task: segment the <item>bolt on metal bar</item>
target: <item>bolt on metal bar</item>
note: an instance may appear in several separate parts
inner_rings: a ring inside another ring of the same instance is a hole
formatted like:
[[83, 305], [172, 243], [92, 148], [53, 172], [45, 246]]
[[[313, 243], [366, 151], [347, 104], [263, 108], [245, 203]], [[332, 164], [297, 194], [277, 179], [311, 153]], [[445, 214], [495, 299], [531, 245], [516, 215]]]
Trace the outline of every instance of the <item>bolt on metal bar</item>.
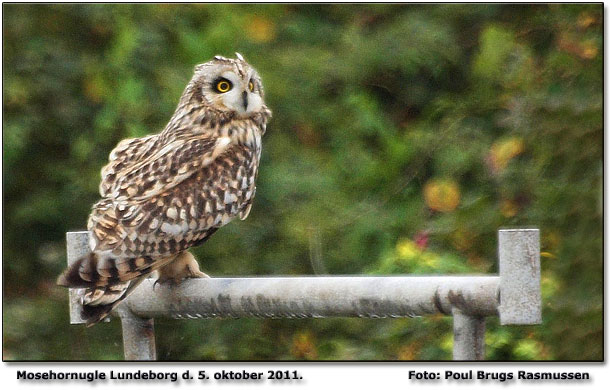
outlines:
[[[540, 322], [540, 290], [539, 231], [535, 229], [512, 229], [499, 231], [500, 276], [398, 276], [280, 277], [191, 279], [173, 287], [155, 285], [152, 279], [145, 280], [116, 310], [122, 321], [126, 359], [133, 360], [155, 359], [153, 317], [187, 318], [239, 318], [244, 317], [289, 318], [358, 317], [378, 318], [389, 317], [409, 317], [435, 314], [454, 315], [454, 360], [478, 360], [484, 358], [485, 316], [500, 316], [501, 324], [531, 324]], [[69, 264], [89, 252], [87, 232], [72, 232], [67, 235]], [[70, 289], [71, 323], [83, 323], [80, 313], [80, 299], [83, 289]]]

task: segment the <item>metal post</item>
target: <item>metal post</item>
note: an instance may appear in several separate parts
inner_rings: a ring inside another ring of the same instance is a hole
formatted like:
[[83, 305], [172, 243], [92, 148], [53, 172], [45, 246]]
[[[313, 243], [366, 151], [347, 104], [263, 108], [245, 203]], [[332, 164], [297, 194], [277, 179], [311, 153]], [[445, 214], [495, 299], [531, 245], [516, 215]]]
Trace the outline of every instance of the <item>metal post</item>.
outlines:
[[514, 325], [537, 324], [541, 323], [540, 257], [540, 242], [538, 229], [504, 229], [498, 231], [498, 247], [500, 283], [500, 304], [498, 308], [501, 325]]
[[453, 316], [454, 343], [453, 348], [453, 360], [485, 360], [485, 318], [482, 317], [466, 315], [458, 309], [453, 309]]
[[[123, 336], [124, 352], [125, 360], [156, 360], [154, 326], [154, 320], [142, 318], [135, 315], [123, 302], [114, 310], [121, 320]], [[90, 252], [88, 231], [80, 232], [68, 232], [66, 236], [67, 244], [67, 252], [68, 266], [81, 257], [86, 255]], [[81, 299], [85, 289], [69, 289], [70, 321], [71, 324], [82, 324], [86, 322], [81, 315], [82, 306]], [[108, 317], [105, 321], [109, 321]]]
[[[67, 261], [69, 266], [80, 258], [88, 254], [90, 250], [88, 240], [88, 232], [69, 232], [66, 234], [67, 250]], [[81, 324], [86, 322], [81, 316], [81, 311], [82, 307], [81, 300], [84, 289], [69, 289], [69, 300], [70, 322], [72, 324]]]
[[125, 360], [156, 360], [156, 352], [154, 328], [154, 320], [141, 318], [133, 314], [127, 306], [123, 304], [118, 306], [116, 310], [121, 320]]
[[[125, 360], [156, 360], [153, 318], [159, 316], [178, 318], [240, 318], [249, 317], [284, 318], [363, 317], [375, 318], [388, 317], [406, 317], [437, 314], [454, 315], [454, 360], [483, 360], [485, 356], [485, 317], [499, 315], [501, 324], [537, 324], [541, 322], [540, 259], [539, 229], [510, 229], [498, 231], [499, 276], [405, 276], [375, 277], [371, 276], [319, 277], [221, 278], [187, 280], [174, 287], [158, 286], [154, 289], [154, 280], [146, 279], [115, 311], [122, 321]], [[89, 253], [88, 232], [68, 232], [67, 236], [68, 264]], [[84, 289], [70, 289], [70, 320], [72, 324], [85, 323], [81, 315], [81, 299]]]

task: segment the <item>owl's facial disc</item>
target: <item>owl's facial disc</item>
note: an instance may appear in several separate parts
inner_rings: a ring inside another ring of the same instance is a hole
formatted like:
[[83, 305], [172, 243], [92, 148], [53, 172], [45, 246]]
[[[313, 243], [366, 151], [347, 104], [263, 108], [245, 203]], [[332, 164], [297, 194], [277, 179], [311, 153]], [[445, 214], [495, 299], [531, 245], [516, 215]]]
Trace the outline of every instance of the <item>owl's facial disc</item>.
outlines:
[[243, 77], [238, 76], [235, 72], [229, 70], [221, 73], [218, 78], [214, 79], [211, 86], [213, 93], [212, 99], [216, 102], [218, 106], [223, 107], [228, 110], [236, 112], [239, 117], [247, 117], [261, 109], [263, 102], [259, 92], [260, 90], [254, 77], [253, 72], [249, 72]]

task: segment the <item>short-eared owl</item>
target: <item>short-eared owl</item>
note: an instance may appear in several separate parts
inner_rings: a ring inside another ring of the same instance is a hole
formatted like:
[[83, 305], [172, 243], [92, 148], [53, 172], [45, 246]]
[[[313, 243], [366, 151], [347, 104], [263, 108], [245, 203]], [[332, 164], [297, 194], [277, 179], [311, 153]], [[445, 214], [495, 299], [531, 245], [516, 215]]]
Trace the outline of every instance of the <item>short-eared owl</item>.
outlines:
[[208, 62], [195, 67], [194, 75], [182, 94], [177, 108], [164, 130], [158, 134], [121, 141], [110, 154], [109, 163], [101, 170], [102, 180], [99, 188], [102, 199], [94, 205], [88, 223], [90, 255], [79, 259], [58, 278], [58, 285], [87, 288], [83, 301], [83, 314], [89, 325], [99, 322], [151, 272], [158, 269], [160, 281], [179, 281], [186, 277], [205, 277], [188, 248], [202, 244], [218, 229], [237, 216], [242, 219], [247, 218], [255, 193], [255, 184], [261, 151], [261, 140], [271, 113], [264, 103], [262, 83], [258, 74], [237, 52], [235, 60], [217, 56]]

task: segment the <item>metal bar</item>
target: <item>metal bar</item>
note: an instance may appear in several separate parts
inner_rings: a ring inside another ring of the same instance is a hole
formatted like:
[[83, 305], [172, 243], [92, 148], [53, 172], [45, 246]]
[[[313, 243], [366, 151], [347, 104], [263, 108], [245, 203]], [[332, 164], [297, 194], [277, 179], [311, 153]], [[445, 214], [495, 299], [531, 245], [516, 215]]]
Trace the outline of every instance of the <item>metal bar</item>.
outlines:
[[[144, 281], [127, 299], [120, 307], [127, 304], [134, 315], [146, 318], [161, 316], [177, 318], [240, 317], [280, 317], [291, 318], [322, 317], [405, 317], [435, 314], [451, 315], [453, 309], [458, 308], [467, 314], [478, 316], [497, 315], [500, 278], [496, 276], [422, 276], [352, 277], [339, 277], [232, 278], [219, 278], [187, 280], [176, 286], [170, 287], [160, 285], [154, 286], [154, 281], [150, 279]], [[78, 252], [73, 260], [88, 253], [88, 232], [74, 232], [67, 235], [69, 252]], [[82, 289], [71, 289], [71, 294], [75, 296], [71, 311], [71, 323], [84, 323], [80, 316], [80, 302], [78, 298], [82, 295]]]
[[[88, 232], [66, 232], [67, 252], [67, 261], [69, 266], [80, 258], [88, 254], [90, 250]], [[81, 298], [83, 293], [83, 289], [69, 289], [69, 301], [70, 323], [73, 324], [81, 324], [86, 322], [81, 316]]]
[[454, 333], [453, 356], [453, 360], [485, 360], [485, 318], [482, 317], [466, 315], [458, 309], [453, 311], [453, 329]]
[[116, 310], [121, 320], [125, 360], [156, 360], [155, 334], [154, 331], [154, 320], [141, 318], [133, 314], [126, 305], [120, 305]]
[[499, 313], [501, 325], [515, 324], [519, 325], [526, 324], [541, 324], [540, 258], [540, 242], [538, 229], [505, 229], [498, 232], [499, 269], [500, 273], [500, 302]]
[[260, 278], [218, 278], [186, 280], [179, 285], [171, 287], [159, 285], [154, 286], [154, 280], [145, 280], [125, 301], [134, 314], [143, 317], [201, 318], [220, 317], [230, 318], [253, 317], [283, 318], [360, 317], [378, 318], [385, 317], [409, 317], [434, 314], [451, 315], [453, 309], [458, 308], [464, 313], [477, 316], [497, 315], [499, 278], [494, 276], [406, 276], [372, 277], [294, 277]]
[[[500, 316], [501, 324], [533, 324], [541, 322], [540, 265], [539, 231], [535, 229], [499, 230], [499, 250], [500, 276], [466, 276], [308, 277], [220, 278], [187, 280], [176, 286], [155, 285], [152, 279], [145, 280], [115, 311], [122, 320], [125, 355], [126, 360], [155, 360], [154, 317], [191, 318], [233, 318], [250, 317], [283, 318], [364, 317], [374, 318], [389, 317], [409, 317], [435, 314], [454, 315], [454, 360], [484, 360], [485, 316]], [[68, 264], [89, 253], [88, 232], [68, 232], [67, 236]], [[80, 316], [82, 289], [70, 289], [70, 323], [84, 323]]]
[[[155, 342], [154, 333], [154, 319], [142, 319], [132, 314], [126, 305], [119, 305], [116, 311], [121, 320], [123, 337], [124, 351], [125, 360], [156, 360]], [[67, 241], [67, 257], [69, 265], [89, 253], [89, 239], [88, 232], [68, 232], [66, 237]], [[70, 324], [79, 324], [87, 322], [81, 316], [82, 303], [81, 298], [85, 289], [70, 289], [69, 294]], [[104, 321], [110, 321], [109, 317]]]

